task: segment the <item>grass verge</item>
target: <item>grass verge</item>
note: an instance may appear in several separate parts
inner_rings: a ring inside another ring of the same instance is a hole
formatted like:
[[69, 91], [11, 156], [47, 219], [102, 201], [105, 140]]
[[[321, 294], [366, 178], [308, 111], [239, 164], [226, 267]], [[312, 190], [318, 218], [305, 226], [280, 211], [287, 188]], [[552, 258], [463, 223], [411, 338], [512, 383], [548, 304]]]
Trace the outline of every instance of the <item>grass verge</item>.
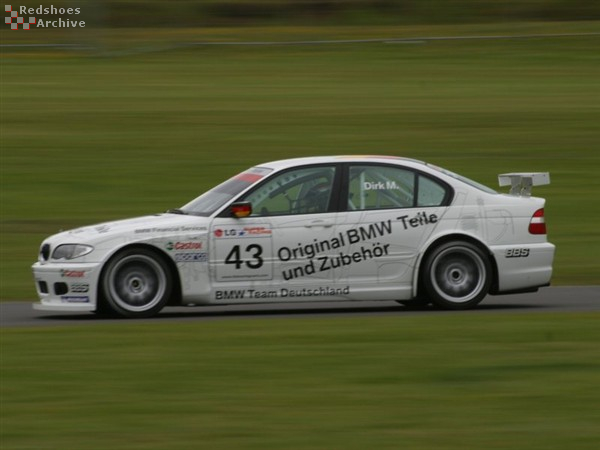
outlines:
[[600, 361], [598, 314], [548, 314], [438, 315], [365, 318], [248, 320], [153, 325], [128, 323], [82, 327], [1, 329], [1, 447], [6, 450], [27, 448], [78, 449], [126, 448], [131, 449], [190, 449], [199, 447], [215, 449], [395, 448], [444, 449], [484, 448], [499, 449], [595, 449], [598, 441]]

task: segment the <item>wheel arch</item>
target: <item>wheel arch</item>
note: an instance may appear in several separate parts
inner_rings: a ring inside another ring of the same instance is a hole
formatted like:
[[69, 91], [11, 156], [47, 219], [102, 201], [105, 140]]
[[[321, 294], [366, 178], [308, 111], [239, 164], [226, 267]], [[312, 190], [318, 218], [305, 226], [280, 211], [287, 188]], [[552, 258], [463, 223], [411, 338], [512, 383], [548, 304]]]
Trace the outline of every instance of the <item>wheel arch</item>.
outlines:
[[437, 247], [445, 243], [452, 241], [464, 241], [472, 244], [476, 246], [486, 254], [492, 267], [492, 283], [490, 289], [490, 293], [495, 293], [498, 289], [498, 281], [499, 277], [497, 264], [493, 254], [485, 243], [479, 239], [471, 235], [460, 233], [452, 233], [446, 235], [440, 236], [432, 240], [420, 254], [417, 261], [417, 265], [415, 269], [413, 283], [413, 296], [416, 298], [422, 290], [422, 277], [423, 263], [431, 252]]
[[106, 267], [110, 261], [122, 253], [129, 250], [136, 249], [141, 249], [152, 252], [157, 257], [161, 259], [167, 266], [173, 281], [173, 288], [171, 297], [167, 303], [167, 305], [180, 305], [182, 296], [181, 281], [179, 272], [175, 263], [164, 251], [154, 245], [142, 243], [133, 243], [119, 248], [108, 256], [104, 262], [98, 279], [97, 290], [97, 310], [100, 311], [104, 308], [105, 299], [103, 298], [102, 285], [102, 281], [105, 273]]

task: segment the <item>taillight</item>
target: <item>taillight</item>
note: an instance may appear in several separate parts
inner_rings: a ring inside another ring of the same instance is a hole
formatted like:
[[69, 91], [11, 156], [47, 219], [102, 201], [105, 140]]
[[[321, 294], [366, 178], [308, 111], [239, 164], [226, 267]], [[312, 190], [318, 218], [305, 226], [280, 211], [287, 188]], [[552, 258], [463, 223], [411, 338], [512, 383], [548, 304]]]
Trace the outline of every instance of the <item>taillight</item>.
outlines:
[[529, 228], [529, 233], [538, 235], [543, 234], [547, 234], [544, 213], [544, 208], [537, 210], [533, 215], [530, 221]]

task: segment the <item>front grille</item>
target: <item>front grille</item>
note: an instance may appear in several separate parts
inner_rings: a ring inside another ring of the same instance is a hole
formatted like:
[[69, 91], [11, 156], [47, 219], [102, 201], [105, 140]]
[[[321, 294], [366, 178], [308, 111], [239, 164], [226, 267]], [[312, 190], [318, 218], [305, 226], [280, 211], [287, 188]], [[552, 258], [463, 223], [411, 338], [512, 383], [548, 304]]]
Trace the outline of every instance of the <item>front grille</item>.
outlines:
[[50, 253], [50, 245], [48, 244], [43, 244], [40, 250], [40, 257], [42, 261], [46, 261], [49, 259]]
[[46, 282], [44, 281], [38, 281], [38, 288], [40, 293], [44, 294], [48, 294], [48, 286]]
[[67, 284], [62, 282], [58, 282], [54, 284], [54, 289], [55, 295], [63, 295], [67, 294], [69, 289]]

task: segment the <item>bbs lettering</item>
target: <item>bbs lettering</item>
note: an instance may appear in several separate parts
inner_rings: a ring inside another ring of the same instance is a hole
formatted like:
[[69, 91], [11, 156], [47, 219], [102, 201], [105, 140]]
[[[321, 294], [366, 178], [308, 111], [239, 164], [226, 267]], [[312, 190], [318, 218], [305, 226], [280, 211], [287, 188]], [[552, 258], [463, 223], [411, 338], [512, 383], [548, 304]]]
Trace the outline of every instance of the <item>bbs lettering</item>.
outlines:
[[529, 256], [530, 250], [529, 248], [515, 248], [513, 249], [507, 249], [505, 253], [505, 257], [508, 258], [525, 258]]

